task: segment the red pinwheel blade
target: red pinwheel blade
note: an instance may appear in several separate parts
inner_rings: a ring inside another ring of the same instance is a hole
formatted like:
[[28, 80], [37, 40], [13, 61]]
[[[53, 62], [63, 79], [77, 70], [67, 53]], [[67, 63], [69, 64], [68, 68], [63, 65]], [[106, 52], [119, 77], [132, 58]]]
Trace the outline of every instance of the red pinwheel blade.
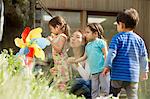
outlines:
[[29, 51], [27, 55], [26, 56], [25, 64], [30, 68], [32, 68], [33, 59], [34, 55], [34, 48], [32, 47], [27, 48], [29, 49]]
[[30, 27], [26, 27], [22, 33], [22, 35], [21, 35], [24, 42], [25, 44], [26, 40], [26, 39], [30, 31]]
[[26, 56], [26, 57], [30, 57], [33, 58], [34, 56], [34, 48], [32, 47], [27, 48], [29, 49], [29, 51], [27, 55]]

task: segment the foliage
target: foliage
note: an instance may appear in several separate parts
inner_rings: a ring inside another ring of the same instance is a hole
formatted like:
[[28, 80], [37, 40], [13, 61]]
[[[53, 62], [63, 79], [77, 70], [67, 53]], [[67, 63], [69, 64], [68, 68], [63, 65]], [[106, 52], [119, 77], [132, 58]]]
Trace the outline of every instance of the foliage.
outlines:
[[[10, 26], [16, 27], [20, 27], [25, 26], [30, 22], [28, 21], [31, 21], [29, 17], [31, 16], [29, 15], [34, 16], [33, 15], [32, 11], [34, 10], [30, 8], [30, 5], [31, 1], [34, 1], [32, 0], [4, 0], [5, 6], [5, 14], [6, 22], [7, 24], [9, 20]], [[32, 13], [32, 15], [30, 14]]]
[[5, 50], [3, 51], [1, 55], [0, 53], [0, 62], [1, 60], [0, 65], [0, 79], [1, 85], [4, 81], [5, 83], [5, 80], [9, 79], [9, 77], [14, 75], [18, 73], [19, 73], [20, 69], [21, 71], [21, 65], [20, 67], [21, 62], [22, 61], [18, 60], [16, 56], [14, 56], [12, 51], [10, 48], [10, 53], [9, 55], [7, 50]]
[[29, 75], [25, 72], [23, 71], [26, 69], [22, 64], [21, 60], [14, 55], [13, 54], [11, 50], [9, 52], [6, 50], [4, 50], [0, 55], [0, 91], [0, 99], [10, 99], [11, 96], [11, 99], [84, 99], [83, 97], [77, 98], [77, 96], [71, 95], [68, 93], [60, 92], [56, 89], [53, 89], [53, 86], [49, 87], [48, 85], [49, 83], [44, 77], [36, 78], [32, 75]]
[[10, 48], [14, 49], [15, 52], [18, 52], [19, 49], [17, 48], [16, 47], [14, 43], [14, 39], [21, 34], [20, 30], [21, 32], [26, 26], [30, 26], [32, 29], [34, 26], [34, 20], [35, 10], [36, 0], [2, 0], [4, 3], [4, 30], [3, 35], [2, 42], [0, 42], [0, 49], [6, 48], [6, 49]]

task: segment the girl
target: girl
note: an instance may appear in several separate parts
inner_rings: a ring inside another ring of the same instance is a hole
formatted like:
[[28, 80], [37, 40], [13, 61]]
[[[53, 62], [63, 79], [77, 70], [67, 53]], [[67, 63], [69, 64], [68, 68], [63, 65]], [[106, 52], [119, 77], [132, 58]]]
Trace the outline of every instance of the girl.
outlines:
[[108, 73], [106, 77], [104, 77], [101, 75], [100, 75], [104, 68], [104, 62], [106, 58], [107, 52], [107, 46], [103, 36], [104, 31], [101, 25], [97, 23], [91, 23], [93, 24], [88, 24], [85, 30], [86, 34], [85, 32], [86, 39], [88, 43], [86, 46], [84, 55], [80, 58], [76, 59], [75, 62], [80, 62], [87, 59], [88, 64], [90, 68], [90, 71], [92, 75], [91, 79], [92, 81], [92, 99], [94, 99], [99, 96], [99, 86], [101, 90], [100, 91], [101, 95], [104, 96], [109, 95], [110, 79], [109, 75]]
[[69, 79], [69, 73], [67, 65], [65, 59], [67, 57], [65, 53], [66, 53], [67, 47], [67, 42], [69, 33], [69, 29], [70, 29], [66, 22], [62, 17], [58, 16], [54, 17], [54, 18], [50, 20], [48, 25], [51, 32], [51, 36], [48, 37], [50, 41], [52, 48], [52, 55], [54, 62], [54, 67], [50, 70], [53, 75], [55, 75], [54, 80], [54, 81], [59, 89], [61, 90], [65, 90], [66, 86], [66, 83]]

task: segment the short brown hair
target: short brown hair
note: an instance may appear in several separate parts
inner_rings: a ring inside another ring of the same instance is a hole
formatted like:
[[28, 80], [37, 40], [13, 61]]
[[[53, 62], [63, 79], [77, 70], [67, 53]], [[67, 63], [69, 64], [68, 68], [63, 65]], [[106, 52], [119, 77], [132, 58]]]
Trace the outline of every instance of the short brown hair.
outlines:
[[126, 28], [129, 28], [134, 29], [137, 25], [139, 21], [139, 15], [137, 11], [135, 9], [131, 8], [129, 9], [127, 9], [122, 12], [121, 12], [118, 14], [116, 19], [117, 23], [121, 22], [124, 23]]

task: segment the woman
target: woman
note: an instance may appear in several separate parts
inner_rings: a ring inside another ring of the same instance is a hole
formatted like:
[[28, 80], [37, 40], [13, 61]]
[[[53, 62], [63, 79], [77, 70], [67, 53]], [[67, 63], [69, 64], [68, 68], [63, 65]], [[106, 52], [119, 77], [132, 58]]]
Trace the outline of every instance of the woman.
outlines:
[[[73, 82], [72, 86], [71, 87], [70, 93], [72, 93], [79, 96], [84, 95], [87, 99], [91, 99], [91, 83], [89, 79], [90, 79], [90, 73], [88, 63], [87, 65], [85, 60], [84, 62], [82, 62], [78, 64], [71, 64], [72, 70], [73, 68], [73, 72], [72, 74], [75, 79]], [[83, 31], [82, 33], [79, 29], [78, 31], [75, 31], [70, 38], [70, 45], [73, 51], [73, 54], [74, 58], [72, 57], [68, 58], [68, 63], [72, 63], [75, 59], [76, 57], [76, 59], [81, 57], [82, 55], [83, 57], [84, 52], [84, 48], [86, 43], [85, 36], [84, 38]]]

